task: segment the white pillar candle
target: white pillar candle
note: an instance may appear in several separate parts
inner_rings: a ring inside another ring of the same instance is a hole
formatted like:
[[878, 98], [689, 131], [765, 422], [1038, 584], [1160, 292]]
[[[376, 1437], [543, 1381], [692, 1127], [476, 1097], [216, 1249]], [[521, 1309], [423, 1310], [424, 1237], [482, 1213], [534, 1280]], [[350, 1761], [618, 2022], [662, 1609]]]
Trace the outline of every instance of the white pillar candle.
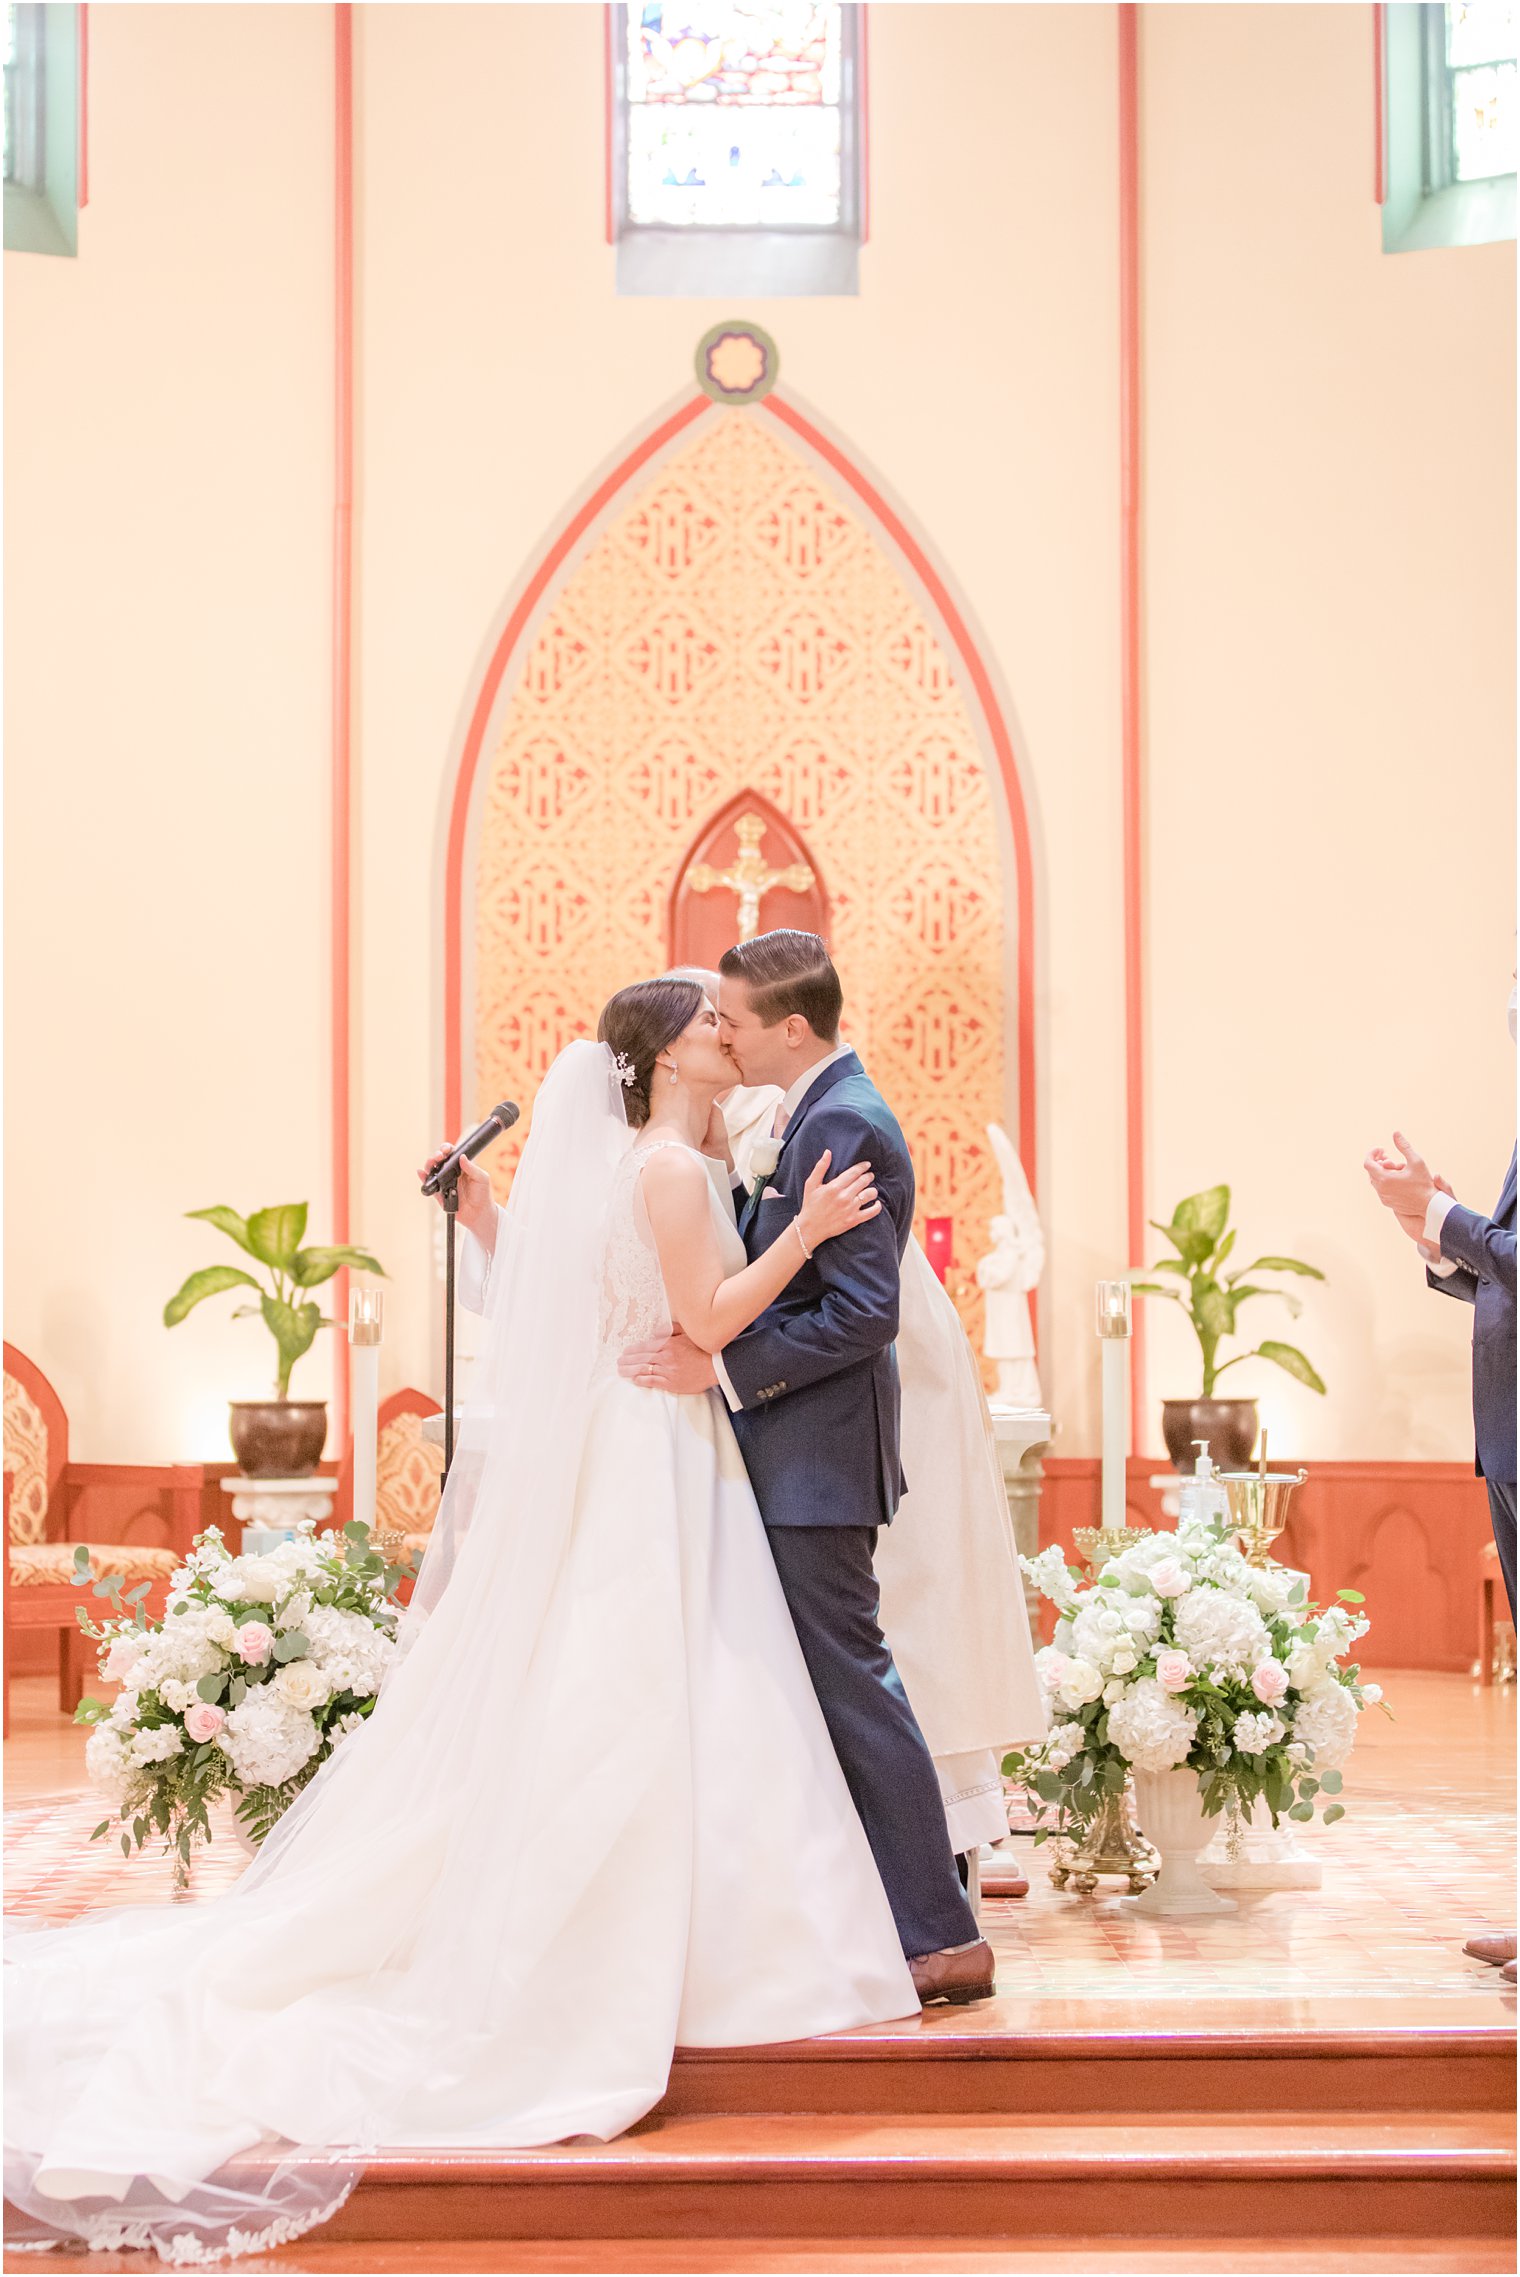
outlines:
[[351, 1405], [354, 1453], [352, 1518], [373, 1529], [376, 1517], [377, 1484], [379, 1361], [383, 1314], [383, 1293], [371, 1287], [355, 1287], [351, 1292], [349, 1334], [351, 1349]]
[[1122, 1528], [1126, 1523], [1126, 1460], [1128, 1441], [1128, 1344], [1130, 1333], [1130, 1290], [1127, 1281], [1103, 1281], [1097, 1285], [1097, 1329], [1102, 1349], [1102, 1460], [1101, 1525], [1105, 1530]]

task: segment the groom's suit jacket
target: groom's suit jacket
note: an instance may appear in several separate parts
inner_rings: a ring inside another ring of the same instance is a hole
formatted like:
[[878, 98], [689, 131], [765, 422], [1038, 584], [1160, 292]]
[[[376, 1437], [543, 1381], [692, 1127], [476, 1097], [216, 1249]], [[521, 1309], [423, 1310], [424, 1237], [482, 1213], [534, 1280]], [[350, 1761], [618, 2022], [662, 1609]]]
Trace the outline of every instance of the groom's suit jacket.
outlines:
[[852, 1052], [823, 1068], [800, 1102], [784, 1134], [776, 1171], [741, 1207], [739, 1226], [751, 1262], [797, 1217], [806, 1180], [826, 1147], [832, 1152], [831, 1177], [862, 1160], [870, 1161], [882, 1208], [877, 1218], [823, 1244], [772, 1305], [721, 1353], [724, 1369], [740, 1406], [732, 1420], [765, 1524], [769, 1527], [879, 1526], [890, 1522], [904, 1489], [899, 1450], [899, 1387], [895, 1354], [902, 1256], [913, 1227], [915, 1185], [911, 1157], [896, 1118]]
[[1426, 1273], [1431, 1287], [1475, 1306], [1473, 1345], [1473, 1395], [1477, 1471], [1485, 1478], [1508, 1483], [1516, 1480], [1516, 1367], [1517, 1363], [1516, 1158], [1513, 1153], [1503, 1188], [1491, 1219], [1455, 1204], [1442, 1221], [1439, 1240], [1443, 1257], [1458, 1264], [1459, 1271], [1445, 1276]]

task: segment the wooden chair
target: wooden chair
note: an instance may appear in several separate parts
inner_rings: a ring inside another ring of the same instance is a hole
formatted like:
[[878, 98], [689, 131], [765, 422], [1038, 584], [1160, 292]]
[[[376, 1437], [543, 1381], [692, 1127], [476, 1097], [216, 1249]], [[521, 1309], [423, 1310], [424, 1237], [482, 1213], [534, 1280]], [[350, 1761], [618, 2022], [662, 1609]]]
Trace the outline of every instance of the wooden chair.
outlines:
[[[152, 1586], [145, 1608], [151, 1616], [162, 1612], [169, 1578], [181, 1562], [181, 1550], [158, 1545], [93, 1541], [78, 1544], [69, 1539], [68, 1420], [58, 1396], [42, 1372], [11, 1344], [3, 1345], [6, 1566], [4, 1578], [4, 1728], [8, 1731], [13, 1642], [24, 1632], [42, 1629], [58, 1633], [59, 1707], [71, 1715], [82, 1694], [89, 1645], [79, 1632], [76, 1613], [82, 1605], [97, 1618], [111, 1610], [109, 1602], [91, 1594], [90, 1582], [118, 1573], [129, 1587], [145, 1579]], [[75, 1579], [75, 1552], [82, 1545], [89, 1553], [89, 1581]]]
[[[379, 1407], [375, 1530], [376, 1546], [396, 1563], [408, 1555], [417, 1564], [427, 1546], [441, 1499], [442, 1449], [422, 1436], [423, 1421], [442, 1412], [438, 1402], [426, 1394], [408, 1387], [389, 1396]], [[352, 1516], [353, 1458], [351, 1448], [340, 1470], [334, 1517], [340, 1525]]]

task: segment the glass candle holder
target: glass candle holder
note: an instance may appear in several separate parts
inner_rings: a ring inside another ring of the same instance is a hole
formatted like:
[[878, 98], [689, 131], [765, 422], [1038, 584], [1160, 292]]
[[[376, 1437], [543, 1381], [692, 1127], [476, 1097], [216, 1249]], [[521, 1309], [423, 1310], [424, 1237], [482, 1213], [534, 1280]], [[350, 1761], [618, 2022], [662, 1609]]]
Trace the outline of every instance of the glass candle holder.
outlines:
[[379, 1288], [368, 1286], [354, 1286], [350, 1293], [348, 1332], [351, 1345], [363, 1347], [377, 1345], [382, 1341], [384, 1295]]
[[1128, 1338], [1131, 1334], [1131, 1290], [1128, 1281], [1106, 1280], [1097, 1283], [1097, 1335], [1104, 1340]]

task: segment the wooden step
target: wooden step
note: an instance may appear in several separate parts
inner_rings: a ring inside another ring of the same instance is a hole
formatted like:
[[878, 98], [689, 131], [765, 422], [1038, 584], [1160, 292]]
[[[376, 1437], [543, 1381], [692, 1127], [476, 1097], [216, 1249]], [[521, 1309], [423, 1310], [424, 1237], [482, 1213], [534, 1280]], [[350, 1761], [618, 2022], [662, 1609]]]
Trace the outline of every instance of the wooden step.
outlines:
[[330, 2239], [681, 2237], [1015, 2237], [1072, 2231], [1116, 2237], [1361, 2237], [1390, 2231], [1430, 2239], [1514, 2235], [1515, 2134], [1509, 2114], [1371, 2110], [1228, 2118], [1191, 2111], [1050, 2118], [1016, 2114], [894, 2116], [702, 2116], [649, 2119], [611, 2144], [575, 2143], [545, 2150], [380, 2152], [325, 2235]]
[[[676, 2238], [557, 2240], [429, 2239], [422, 2254], [414, 2242], [334, 2242], [321, 2230], [257, 2258], [257, 2271], [304, 2277], [414, 2277], [423, 2263], [430, 2277], [625, 2277], [1257, 2277], [1268, 2268], [1278, 2277], [1503, 2277], [1516, 2267], [1512, 2243], [1492, 2236], [1439, 2239], [1382, 2234], [1354, 2240], [1338, 2237], [1196, 2237], [1183, 2242], [1027, 2236], [985, 2244], [924, 2235], [908, 2245], [889, 2237], [778, 2240], [746, 2237], [699, 2240]], [[35, 2255], [7, 2254], [3, 2267], [20, 2277], [113, 2277], [116, 2272], [145, 2277], [142, 2253], [88, 2255], [51, 2252], [40, 2266]]]
[[1430, 2029], [1340, 2029], [1263, 2035], [1246, 2027], [1051, 2029], [992, 2035], [973, 2024], [928, 2032], [912, 2027], [766, 2047], [729, 2050], [678, 2050], [657, 2116], [805, 2113], [919, 2114], [1201, 2111], [1221, 2114], [1345, 2109], [1511, 2111], [1515, 2104], [1515, 2036], [1512, 2024]]

